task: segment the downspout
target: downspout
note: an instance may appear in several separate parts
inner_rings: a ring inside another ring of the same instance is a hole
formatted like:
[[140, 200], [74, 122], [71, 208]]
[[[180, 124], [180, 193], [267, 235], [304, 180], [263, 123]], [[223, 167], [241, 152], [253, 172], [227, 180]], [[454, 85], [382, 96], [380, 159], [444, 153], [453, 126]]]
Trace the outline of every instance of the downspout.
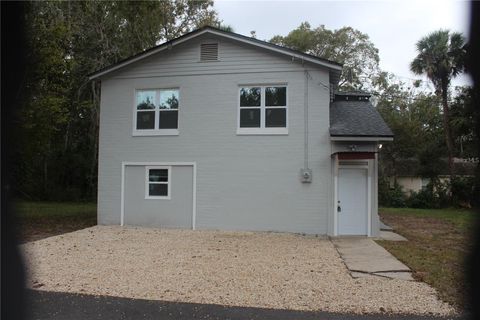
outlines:
[[304, 88], [304, 169], [309, 169], [308, 166], [308, 90], [309, 78], [308, 80], [309, 75], [307, 70], [305, 68], [304, 75], [305, 73]]
[[[307, 69], [305, 69], [304, 72], [305, 77], [304, 82], [304, 167], [300, 170], [300, 174], [302, 183], [308, 183], [312, 182], [312, 171], [309, 167], [308, 158], [309, 152], [308, 147], [308, 138], [309, 134], [308, 125], [308, 92], [309, 78], [310, 76]], [[303, 60], [302, 63], [303, 65]]]
[[[302, 183], [308, 183], [312, 182], [312, 171], [309, 167], [308, 158], [309, 151], [308, 150], [308, 137], [309, 133], [308, 126], [308, 93], [309, 78], [310, 76], [307, 69], [306, 69], [304, 60], [302, 57], [301, 62], [302, 66], [304, 69], [304, 76], [305, 74], [304, 83], [304, 166], [300, 170], [300, 179]], [[292, 62], [295, 61], [295, 57], [292, 56]]]

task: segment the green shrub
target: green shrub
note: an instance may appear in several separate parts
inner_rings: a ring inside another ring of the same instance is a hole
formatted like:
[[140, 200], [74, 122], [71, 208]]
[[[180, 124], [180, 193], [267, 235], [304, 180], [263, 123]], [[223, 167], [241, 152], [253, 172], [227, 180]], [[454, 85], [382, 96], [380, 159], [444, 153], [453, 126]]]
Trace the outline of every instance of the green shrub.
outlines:
[[450, 190], [449, 183], [442, 183], [437, 179], [433, 179], [426, 187], [421, 190], [417, 192], [412, 192], [406, 203], [408, 207], [416, 208], [435, 209], [447, 207], [451, 205]]
[[379, 176], [378, 185], [378, 198], [379, 204], [384, 206], [388, 206], [389, 201], [388, 200], [389, 184], [387, 179], [380, 177]]
[[435, 208], [434, 201], [434, 196], [432, 191], [425, 188], [417, 192], [412, 191], [406, 202], [406, 206], [413, 208]]
[[474, 177], [455, 177], [450, 181], [451, 200], [452, 204], [456, 206], [469, 207], [475, 202], [474, 195]]
[[401, 186], [395, 182], [393, 188], [391, 188], [389, 182], [385, 179], [381, 179], [379, 182], [379, 203], [381, 206], [394, 207], [406, 207], [406, 197], [403, 191]]
[[449, 182], [445, 182], [443, 183], [439, 181], [435, 181], [434, 187], [435, 193], [434, 192], [436, 204], [438, 208], [444, 208], [449, 207], [452, 205], [451, 192], [451, 187]]
[[403, 191], [401, 186], [396, 183], [391, 189], [387, 179], [379, 180], [379, 205], [391, 207], [406, 207], [432, 209], [444, 208], [452, 206], [461, 207], [471, 207], [475, 202], [474, 177], [456, 177], [450, 181], [442, 182], [437, 178], [433, 178], [429, 184], [420, 191], [407, 194]]

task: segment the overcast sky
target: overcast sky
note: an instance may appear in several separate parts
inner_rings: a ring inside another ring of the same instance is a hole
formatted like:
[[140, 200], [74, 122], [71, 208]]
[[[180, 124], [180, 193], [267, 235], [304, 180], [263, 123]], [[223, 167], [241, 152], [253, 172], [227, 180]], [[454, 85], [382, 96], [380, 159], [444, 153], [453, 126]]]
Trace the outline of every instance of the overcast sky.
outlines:
[[[419, 78], [410, 72], [409, 63], [416, 55], [415, 44], [421, 37], [441, 28], [461, 32], [468, 36], [469, 24], [469, 3], [464, 1], [441, 0], [433, 1], [422, 0], [410, 1], [294, 1], [278, 0], [274, 1], [216, 0], [215, 7], [224, 23], [233, 27], [235, 32], [245, 35], [250, 35], [250, 31], [255, 30], [259, 40], [268, 40], [276, 34], [285, 35], [304, 21], [308, 21], [314, 28], [322, 24], [329, 29], [336, 29], [346, 26], [351, 26], [369, 35], [371, 40], [379, 50], [380, 58], [380, 66], [383, 70], [395, 73], [406, 81], [410, 78]], [[469, 77], [463, 76], [454, 81], [454, 86], [469, 83]]]

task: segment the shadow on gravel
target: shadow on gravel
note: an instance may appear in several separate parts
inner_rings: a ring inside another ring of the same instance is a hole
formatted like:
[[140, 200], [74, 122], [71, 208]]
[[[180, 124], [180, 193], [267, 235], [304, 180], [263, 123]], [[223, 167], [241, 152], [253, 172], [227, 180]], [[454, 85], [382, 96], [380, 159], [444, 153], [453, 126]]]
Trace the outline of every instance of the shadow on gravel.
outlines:
[[219, 319], [242, 320], [250, 319], [255, 320], [283, 319], [288, 320], [311, 320], [315, 319], [338, 320], [362, 319], [366, 320], [389, 319], [453, 319], [451, 318], [439, 318], [423, 316], [403, 315], [389, 315], [385, 314], [367, 315], [341, 314], [322, 312], [310, 312], [244, 307], [234, 307], [218, 305], [159, 301], [79, 294], [51, 292], [32, 290], [27, 290], [27, 319], [37, 320], [56, 319], [74, 320], [95, 319], [175, 319], [185, 320], [196, 319], [204, 319], [215, 320]]

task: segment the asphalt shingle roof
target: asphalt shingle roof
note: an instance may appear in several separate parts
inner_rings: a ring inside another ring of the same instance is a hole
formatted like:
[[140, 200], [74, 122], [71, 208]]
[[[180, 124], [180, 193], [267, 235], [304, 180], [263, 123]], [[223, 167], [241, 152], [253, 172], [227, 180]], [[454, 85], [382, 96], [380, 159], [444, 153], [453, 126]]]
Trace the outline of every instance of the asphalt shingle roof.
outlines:
[[371, 137], [393, 137], [393, 133], [378, 112], [373, 106], [370, 101], [336, 101], [330, 104], [330, 135], [333, 136]]

